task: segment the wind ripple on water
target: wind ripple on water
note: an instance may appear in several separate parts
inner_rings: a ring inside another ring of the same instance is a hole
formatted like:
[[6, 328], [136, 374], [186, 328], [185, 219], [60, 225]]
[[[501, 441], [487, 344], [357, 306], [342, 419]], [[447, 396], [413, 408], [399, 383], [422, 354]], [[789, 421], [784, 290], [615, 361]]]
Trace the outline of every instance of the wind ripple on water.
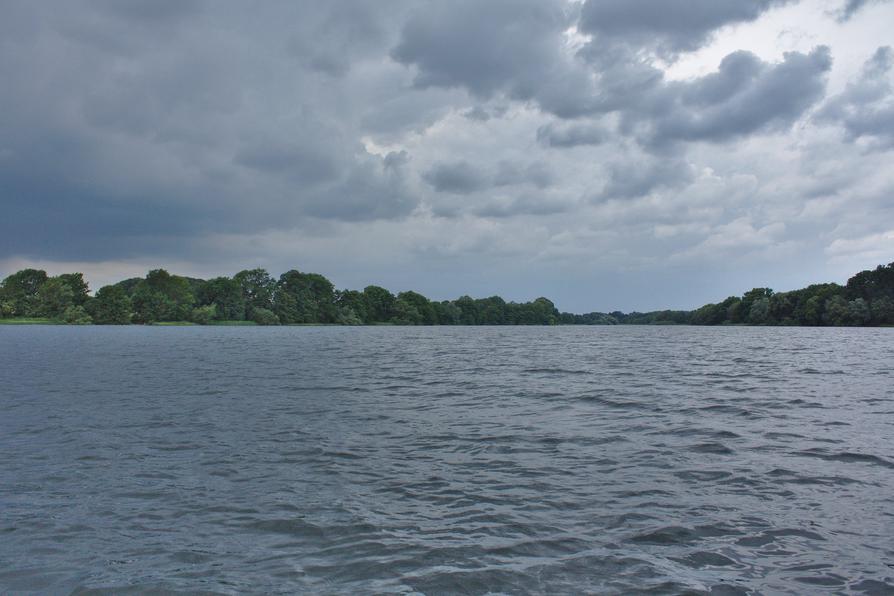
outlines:
[[63, 593], [177, 592], [194, 593], [631, 593], [893, 593], [894, 587], [894, 394], [885, 374], [891, 363], [892, 330], [715, 328], [88, 328], [0, 328], [0, 432], [0, 590]]

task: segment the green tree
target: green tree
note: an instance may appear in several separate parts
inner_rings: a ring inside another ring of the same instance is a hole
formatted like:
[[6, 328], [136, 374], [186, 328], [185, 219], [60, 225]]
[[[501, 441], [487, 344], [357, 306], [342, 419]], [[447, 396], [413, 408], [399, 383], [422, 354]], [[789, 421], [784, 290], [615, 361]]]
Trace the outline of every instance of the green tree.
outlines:
[[254, 309], [264, 309], [271, 310], [274, 306], [274, 296], [276, 288], [276, 282], [264, 268], [239, 271], [233, 278], [241, 287], [245, 309], [244, 320], [254, 320], [253, 313]]
[[722, 303], [726, 308], [725, 322], [732, 324], [739, 324], [743, 322], [747, 312], [744, 308], [741, 300], [737, 297], [730, 297]]
[[871, 306], [872, 322], [877, 325], [894, 325], [894, 300], [885, 296], [872, 300]]
[[850, 324], [849, 310], [847, 301], [841, 295], [836, 295], [825, 301], [824, 312], [822, 317], [824, 324], [832, 326], [842, 326]]
[[162, 321], [180, 321], [189, 320], [195, 300], [190, 287], [190, 283], [186, 278], [172, 275], [162, 269], [156, 269], [149, 272], [144, 280], [137, 285], [132, 298], [134, 313], [133, 320], [138, 323], [146, 323]]
[[502, 325], [513, 321], [507, 319], [507, 304], [500, 296], [492, 296], [492, 297], [476, 300], [476, 306], [477, 320], [478, 324], [489, 325]]
[[200, 288], [197, 293], [197, 302], [200, 307], [211, 305], [215, 305], [215, 319], [222, 320], [244, 320], [246, 308], [242, 285], [237, 280], [224, 277], [218, 277], [207, 281]]
[[268, 309], [254, 307], [252, 313], [252, 320], [259, 325], [267, 326], [280, 324], [280, 320], [274, 312]]
[[866, 325], [870, 323], [872, 319], [872, 314], [869, 303], [861, 297], [848, 302], [848, 314], [849, 324], [860, 326]]
[[88, 305], [95, 324], [114, 325], [123, 325], [130, 324], [133, 308], [131, 299], [122, 287], [118, 285], [111, 285], [100, 288], [95, 297]]
[[360, 321], [359, 325], [367, 322], [367, 309], [365, 297], [363, 293], [355, 290], [345, 290], [335, 292], [335, 299], [336, 305], [341, 317], [346, 316], [346, 313], [351, 312]]
[[477, 306], [475, 300], [468, 296], [462, 296], [453, 302], [454, 306], [459, 310], [459, 317], [458, 324], [463, 325], [478, 325], [478, 319]]
[[364, 299], [367, 311], [367, 322], [386, 322], [391, 320], [395, 313], [394, 309], [396, 300], [395, 296], [387, 290], [381, 287], [372, 285], [366, 287], [363, 291]]
[[749, 310], [748, 321], [750, 324], [757, 325], [764, 325], [770, 323], [770, 298], [763, 296], [765, 297], [760, 297], [753, 301]]
[[278, 282], [275, 297], [275, 311], [283, 324], [308, 323], [329, 323], [334, 322], [336, 309], [334, 288], [330, 281], [321, 275], [313, 273], [302, 273], [296, 270], [292, 270], [283, 274]]
[[718, 325], [722, 323], [726, 316], [726, 310], [721, 304], [707, 304], [693, 312], [692, 323], [696, 325]]
[[66, 308], [61, 315], [61, 319], [67, 324], [82, 325], [88, 325], [93, 323], [93, 320], [86, 310], [84, 306], [72, 304]]
[[73, 304], [73, 293], [71, 287], [63, 280], [59, 277], [51, 277], [39, 287], [36, 296], [36, 314], [47, 317], [54, 318], [60, 318], [65, 310]]
[[200, 325], [208, 325], [209, 323], [217, 318], [217, 309], [215, 304], [210, 304], [202, 306], [193, 309], [191, 315], [191, 321]]
[[398, 312], [404, 308], [404, 314], [408, 314], [410, 309], [414, 310], [419, 316], [411, 316], [415, 324], [424, 325], [434, 325], [438, 323], [438, 319], [437, 312], [430, 300], [423, 295], [412, 291], [398, 293], [396, 304], [403, 303], [403, 307], [397, 307]]
[[422, 315], [413, 304], [398, 297], [395, 302], [391, 322], [400, 325], [421, 325], [423, 319]]
[[72, 293], [72, 304], [79, 306], [84, 306], [87, 302], [89, 298], [89, 286], [83, 277], [83, 273], [76, 273], [59, 274], [58, 278], [70, 288]]
[[[1, 286], [3, 302], [12, 305], [10, 316], [19, 317], [31, 317], [39, 315], [40, 306], [38, 298], [38, 290], [49, 278], [44, 270], [29, 269], [23, 269], [5, 278]], [[8, 306], [5, 310], [9, 310]]]
[[337, 306], [336, 318], [335, 322], [340, 325], [349, 325], [353, 326], [358, 325], [363, 325], [364, 323], [360, 317], [351, 307]]
[[433, 309], [435, 310], [438, 324], [445, 325], [459, 325], [463, 313], [452, 301], [432, 302]]

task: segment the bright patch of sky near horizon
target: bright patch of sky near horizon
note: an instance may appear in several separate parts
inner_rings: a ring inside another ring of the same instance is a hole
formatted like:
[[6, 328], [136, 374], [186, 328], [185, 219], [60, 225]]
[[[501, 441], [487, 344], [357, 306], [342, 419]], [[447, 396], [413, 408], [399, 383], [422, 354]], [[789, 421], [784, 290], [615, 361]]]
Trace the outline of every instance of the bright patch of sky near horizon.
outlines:
[[[277, 274], [292, 268], [323, 273], [339, 287], [359, 288], [375, 282], [395, 291], [413, 289], [437, 299], [498, 294], [517, 301], [547, 295], [566, 311], [690, 308], [759, 286], [785, 290], [821, 281], [842, 281], [857, 271], [894, 260], [894, 82], [891, 50], [894, 3], [877, 0], [715, 0], [707, 1], [534, 0], [268, 3], [250, 14], [237, 2], [86, 0], [67, 3], [7, 2], [0, 12], [0, 143], [0, 276], [28, 266], [85, 273], [93, 288], [161, 266], [182, 275], [210, 277], [260, 265]], [[840, 18], [847, 3], [856, 8], [848, 20]]]

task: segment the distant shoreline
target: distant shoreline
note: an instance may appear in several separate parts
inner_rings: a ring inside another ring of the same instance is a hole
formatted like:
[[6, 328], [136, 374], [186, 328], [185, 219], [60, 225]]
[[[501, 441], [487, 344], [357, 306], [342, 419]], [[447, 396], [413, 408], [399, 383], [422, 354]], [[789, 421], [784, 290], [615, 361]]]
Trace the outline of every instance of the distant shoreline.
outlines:
[[205, 280], [173, 275], [162, 269], [151, 270], [144, 278], [133, 278], [100, 288], [92, 297], [81, 272], [49, 277], [45, 271], [27, 268], [5, 278], [0, 286], [0, 324], [15, 325], [53, 324], [146, 325], [188, 326], [195, 325], [244, 326], [338, 325], [343, 326], [378, 325], [410, 326], [461, 325], [481, 326], [542, 325], [636, 325], [870, 327], [894, 327], [894, 263], [857, 273], [844, 286], [835, 283], [815, 284], [802, 289], [778, 293], [769, 288], [757, 288], [693, 310], [663, 310], [647, 312], [595, 312], [580, 314], [560, 312], [548, 298], [540, 297], [525, 303], [506, 301], [499, 296], [475, 299], [466, 295], [454, 300], [434, 301], [417, 292], [406, 291], [395, 294], [382, 287], [371, 285], [361, 290], [339, 290], [323, 275], [292, 270], [275, 279], [264, 269], [243, 270], [233, 276]]
[[340, 327], [499, 327], [667, 327], [712, 327], [731, 328], [778, 327], [819, 328], [894, 328], [894, 324], [864, 325], [860, 326], [846, 325], [833, 326], [827, 325], [766, 325], [743, 323], [734, 323], [709, 326], [690, 323], [631, 323], [609, 324], [564, 323], [552, 325], [492, 324], [419, 325], [395, 323], [349, 324], [327, 323], [299, 323], [272, 325], [260, 325], [251, 321], [219, 321], [203, 324], [187, 321], [158, 322], [141, 324], [133, 323], [125, 325], [116, 324], [88, 323], [76, 325], [59, 320], [39, 319], [0, 319], [0, 326], [35, 326], [98, 327]]

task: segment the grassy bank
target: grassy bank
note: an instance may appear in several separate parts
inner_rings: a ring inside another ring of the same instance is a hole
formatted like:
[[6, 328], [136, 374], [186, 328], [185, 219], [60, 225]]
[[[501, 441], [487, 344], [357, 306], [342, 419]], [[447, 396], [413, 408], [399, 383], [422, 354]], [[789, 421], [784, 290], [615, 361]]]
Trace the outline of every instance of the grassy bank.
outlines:
[[55, 320], [47, 318], [9, 318], [5, 319], [0, 319], [0, 325], [51, 325], [62, 324]]
[[[200, 325], [205, 326], [255, 326], [258, 324], [253, 321], [225, 320], [223, 321], [210, 321]], [[169, 322], [158, 322], [148, 323], [152, 326], [200, 326], [199, 323], [188, 321], [171, 321]]]

